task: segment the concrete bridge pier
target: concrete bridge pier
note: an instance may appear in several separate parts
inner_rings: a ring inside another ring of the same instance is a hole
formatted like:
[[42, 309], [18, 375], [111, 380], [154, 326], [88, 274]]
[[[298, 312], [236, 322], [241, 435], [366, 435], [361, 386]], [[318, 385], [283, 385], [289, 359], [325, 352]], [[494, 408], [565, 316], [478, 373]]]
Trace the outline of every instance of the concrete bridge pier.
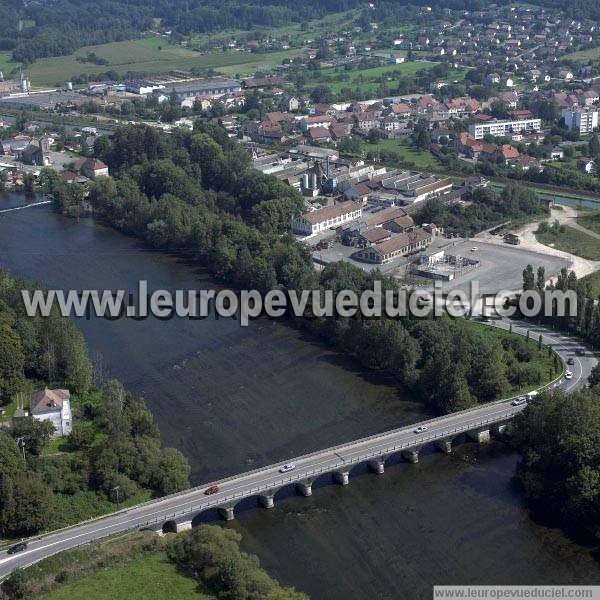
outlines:
[[295, 483], [298, 490], [303, 496], [308, 497], [312, 495], [312, 487], [313, 479], [303, 481]]
[[176, 523], [176, 533], [179, 533], [183, 531], [190, 530], [192, 529], [192, 522], [190, 519], [189, 521], [185, 521], [179, 522]]
[[467, 437], [476, 442], [481, 443], [488, 443], [490, 440], [490, 428], [482, 428], [471, 431], [467, 432]]
[[274, 496], [275, 492], [269, 492], [259, 496], [259, 501], [262, 506], [267, 509], [273, 508], [274, 506]]
[[218, 512], [222, 519], [226, 521], [230, 521], [235, 519], [234, 511], [234, 507], [235, 506], [232, 505], [228, 506], [218, 507]]
[[404, 459], [409, 462], [416, 465], [419, 461], [419, 454], [420, 448], [414, 448], [412, 449], [403, 450], [401, 454]]
[[438, 440], [436, 443], [436, 447], [440, 450], [445, 453], [451, 453], [452, 449], [452, 442], [451, 438], [446, 440]]
[[498, 423], [493, 425], [491, 430], [493, 435], [499, 435], [503, 433], [506, 429], [507, 425], [506, 423]]
[[335, 481], [341, 485], [348, 485], [349, 481], [349, 471], [336, 471], [333, 475]]
[[385, 457], [382, 457], [368, 461], [368, 467], [375, 473], [379, 474], [383, 474], [385, 470]]

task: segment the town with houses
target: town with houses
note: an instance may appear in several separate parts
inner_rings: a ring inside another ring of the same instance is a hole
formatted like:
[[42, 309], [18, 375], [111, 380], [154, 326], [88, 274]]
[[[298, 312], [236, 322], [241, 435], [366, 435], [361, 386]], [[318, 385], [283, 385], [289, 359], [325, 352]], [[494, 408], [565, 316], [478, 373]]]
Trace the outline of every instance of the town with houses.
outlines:
[[[587, 150], [600, 122], [600, 68], [591, 60], [578, 62], [569, 56], [590, 52], [600, 45], [600, 33], [595, 21], [566, 19], [557, 11], [533, 6], [491, 6], [482, 11], [462, 11], [421, 9], [421, 25], [397, 34], [380, 31], [376, 22], [342, 31], [325, 32], [320, 39], [293, 41], [272, 35], [256, 40], [226, 39], [226, 48], [242, 52], [280, 50], [302, 42], [302, 54], [268, 71], [237, 78], [218, 76], [199, 78], [183, 73], [110, 81], [68, 82], [60, 89], [38, 89], [24, 70], [0, 76], [0, 125], [7, 134], [0, 142], [0, 171], [4, 188], [34, 187], [43, 167], [57, 170], [66, 183], [85, 187], [89, 181], [109, 174], [108, 167], [95, 154], [96, 141], [120, 123], [144, 123], [168, 131], [176, 127], [192, 128], [196, 117], [215, 121], [252, 154], [255, 168], [296, 188], [305, 198], [305, 212], [293, 218], [291, 233], [313, 249], [315, 262], [321, 266], [335, 260], [348, 260], [369, 271], [374, 266], [393, 272], [399, 265], [417, 265], [428, 246], [457, 235], [434, 223], [416, 223], [413, 217], [428, 200], [467, 205], [475, 192], [485, 188], [498, 176], [550, 184], [573, 180], [573, 188], [597, 189], [596, 160]], [[93, 121], [82, 126], [52, 127], [56, 117], [75, 120], [82, 118]], [[376, 80], [364, 79], [372, 70], [378, 73]], [[506, 231], [513, 245], [519, 238]], [[382, 97], [368, 97], [371, 92], [382, 92]], [[408, 65], [413, 76], [402, 74]]]

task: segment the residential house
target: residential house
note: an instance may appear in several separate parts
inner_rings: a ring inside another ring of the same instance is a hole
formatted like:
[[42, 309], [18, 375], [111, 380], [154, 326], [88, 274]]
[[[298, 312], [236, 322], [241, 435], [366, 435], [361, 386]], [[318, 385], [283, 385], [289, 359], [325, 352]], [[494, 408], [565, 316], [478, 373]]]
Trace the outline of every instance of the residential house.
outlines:
[[72, 430], [72, 416], [70, 402], [70, 392], [66, 389], [46, 389], [34, 392], [30, 397], [30, 413], [33, 418], [40, 421], [50, 421], [54, 427], [54, 437], [62, 437], [70, 434]]
[[577, 165], [580, 169], [589, 174], [593, 173], [595, 168], [595, 162], [593, 158], [587, 157], [582, 157], [577, 161]]
[[109, 176], [109, 171], [108, 166], [99, 159], [90, 158], [85, 161], [81, 167], [81, 173], [90, 179], [94, 179], [100, 176]]
[[30, 144], [21, 152], [21, 159], [23, 163], [27, 165], [38, 166], [44, 166], [44, 153], [40, 145]]

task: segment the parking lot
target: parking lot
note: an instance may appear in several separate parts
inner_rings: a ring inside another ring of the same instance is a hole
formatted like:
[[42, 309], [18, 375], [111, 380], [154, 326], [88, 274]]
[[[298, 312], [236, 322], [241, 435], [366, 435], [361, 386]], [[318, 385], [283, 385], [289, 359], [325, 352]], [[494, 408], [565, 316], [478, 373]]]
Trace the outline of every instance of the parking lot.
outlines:
[[[459, 289], [469, 292], [472, 282], [476, 280], [479, 284], [480, 292], [484, 294], [494, 294], [502, 290], [517, 290], [522, 288], [522, 272], [530, 263], [536, 272], [539, 267], [544, 267], [546, 279], [559, 273], [562, 268], [571, 266], [569, 261], [558, 257], [521, 249], [517, 247], [508, 245], [504, 246], [469, 240], [445, 240], [441, 239], [434, 245], [444, 249], [449, 254], [476, 259], [482, 262], [480, 266], [451, 281], [444, 282], [442, 288], [443, 292]], [[477, 248], [474, 252], [471, 248]]]

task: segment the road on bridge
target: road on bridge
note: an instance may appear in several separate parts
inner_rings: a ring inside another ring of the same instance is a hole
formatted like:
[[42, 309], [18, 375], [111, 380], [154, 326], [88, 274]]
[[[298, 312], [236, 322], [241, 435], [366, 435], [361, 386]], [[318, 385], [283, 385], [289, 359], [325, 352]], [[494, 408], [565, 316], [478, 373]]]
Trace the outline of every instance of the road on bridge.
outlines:
[[[198, 487], [28, 540], [28, 550], [14, 555], [5, 555], [0, 558], [0, 579], [15, 568], [28, 566], [56, 553], [108, 536], [130, 530], [148, 527], [158, 530], [168, 521], [189, 523], [195, 516], [205, 510], [232, 506], [244, 498], [263, 495], [270, 496], [282, 487], [299, 484], [311, 484], [318, 476], [328, 473], [348, 473], [353, 466], [371, 461], [380, 461], [393, 453], [418, 451], [425, 444], [452, 439], [461, 433], [489, 429], [491, 425], [505, 422], [525, 407], [515, 407], [507, 400], [452, 414], [343, 444], [294, 459], [296, 469], [283, 475], [279, 471], [281, 464], [272, 465]], [[541, 333], [544, 344], [551, 346], [565, 362], [572, 357], [575, 363], [568, 368], [573, 372], [573, 379], [563, 381], [557, 386], [568, 392], [584, 386], [592, 369], [597, 362], [593, 354], [582, 344], [566, 336], [539, 326], [513, 323], [513, 332], [523, 335], [529, 330], [534, 342]], [[204, 495], [204, 489], [217, 484], [220, 492], [210, 496]], [[492, 321], [487, 325], [509, 329], [509, 321]], [[427, 424], [427, 431], [416, 435], [414, 428]]]

